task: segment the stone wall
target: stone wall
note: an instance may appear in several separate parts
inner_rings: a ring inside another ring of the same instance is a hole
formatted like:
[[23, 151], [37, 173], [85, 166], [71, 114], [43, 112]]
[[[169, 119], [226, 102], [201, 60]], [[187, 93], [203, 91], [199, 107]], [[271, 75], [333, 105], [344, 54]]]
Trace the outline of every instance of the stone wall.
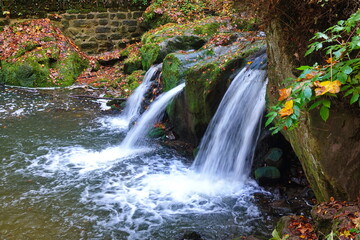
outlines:
[[140, 39], [141, 34], [145, 31], [138, 19], [142, 16], [143, 11], [109, 11], [104, 12], [76, 13], [67, 13], [61, 14], [61, 21], [60, 21], [62, 30], [67, 36], [71, 37], [82, 50], [90, 54], [107, 51], [123, 47], [129, 42], [133, 42]]

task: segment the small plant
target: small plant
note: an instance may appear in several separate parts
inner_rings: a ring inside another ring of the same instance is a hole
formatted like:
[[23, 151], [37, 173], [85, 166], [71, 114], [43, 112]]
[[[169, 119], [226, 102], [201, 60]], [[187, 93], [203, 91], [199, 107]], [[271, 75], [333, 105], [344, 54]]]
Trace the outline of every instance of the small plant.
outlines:
[[286, 79], [289, 83], [287, 88], [281, 89], [279, 91], [280, 96], [276, 105], [271, 107], [271, 111], [267, 115], [267, 121], [265, 125], [268, 126], [277, 116], [281, 117], [271, 129], [274, 134], [283, 129], [285, 130], [295, 128], [299, 123], [302, 110], [311, 110], [316, 108], [320, 108], [320, 116], [325, 121], [328, 119], [331, 105], [330, 97], [337, 97], [341, 92], [343, 97], [351, 96], [350, 100], [350, 104], [358, 103], [360, 107], [360, 27], [360, 9], [346, 20], [339, 21], [337, 24], [329, 28], [324, 32], [319, 32], [310, 40], [318, 40], [310, 44], [305, 56], [313, 53], [314, 51], [325, 50], [327, 58], [323, 66], [316, 63], [312, 66], [302, 66], [296, 69], [303, 71], [297, 79]]
[[276, 229], [274, 229], [274, 231], [272, 233], [272, 238], [268, 239], [271, 240], [285, 240], [289, 238], [289, 235], [287, 234], [285, 234], [282, 238]]

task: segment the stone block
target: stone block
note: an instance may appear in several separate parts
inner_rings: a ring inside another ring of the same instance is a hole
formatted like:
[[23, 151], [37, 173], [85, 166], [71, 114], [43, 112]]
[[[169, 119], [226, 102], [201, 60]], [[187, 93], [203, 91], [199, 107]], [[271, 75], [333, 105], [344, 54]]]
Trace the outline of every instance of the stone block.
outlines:
[[88, 43], [84, 43], [80, 44], [80, 48], [84, 50], [95, 49], [97, 49], [98, 45], [96, 42], [86, 42]]
[[137, 26], [137, 21], [130, 20], [126, 20], [122, 22], [124, 23], [122, 24], [129, 26]]
[[144, 12], [139, 11], [137, 12], [133, 12], [133, 19], [137, 19], [141, 17], [142, 17], [143, 13]]
[[96, 33], [110, 33], [111, 29], [110, 27], [97, 27], [95, 30]]
[[111, 34], [110, 37], [111, 40], [120, 40], [121, 39], [123, 35], [121, 34]]
[[78, 28], [90, 27], [91, 25], [91, 23], [90, 22], [83, 19], [80, 19], [72, 21], [72, 26]]
[[87, 19], [94, 19], [95, 17], [96, 16], [92, 13], [88, 13], [87, 15]]
[[75, 36], [79, 34], [81, 30], [77, 28], [68, 28], [67, 30], [71, 35]]
[[111, 13], [109, 16], [112, 21], [116, 16], [116, 14], [115, 13]]
[[127, 14], [127, 18], [130, 19], [132, 19], [132, 12], [128, 12]]
[[99, 40], [107, 40], [108, 38], [106, 34], [98, 34], [97, 36], [96, 34], [96, 39]]
[[63, 19], [68, 20], [72, 20], [76, 19], [76, 15], [72, 14], [64, 14], [62, 15]]
[[117, 15], [116, 15], [118, 19], [126, 19], [126, 14], [124, 13], [117, 13]]
[[111, 23], [111, 27], [112, 26], [118, 27], [120, 24], [120, 22], [116, 21], [112, 21]]
[[135, 32], [137, 29], [138, 28], [134, 26], [130, 26], [129, 28], [128, 26], [128, 32]]
[[103, 26], [108, 24], [110, 22], [106, 19], [101, 19], [98, 21], [99, 25], [103, 25]]
[[109, 17], [109, 13], [103, 12], [105, 13], [99, 13], [95, 16], [98, 18], [108, 18]]
[[79, 14], [78, 16], [77, 14], [77, 19], [85, 19], [88, 17], [84, 14]]

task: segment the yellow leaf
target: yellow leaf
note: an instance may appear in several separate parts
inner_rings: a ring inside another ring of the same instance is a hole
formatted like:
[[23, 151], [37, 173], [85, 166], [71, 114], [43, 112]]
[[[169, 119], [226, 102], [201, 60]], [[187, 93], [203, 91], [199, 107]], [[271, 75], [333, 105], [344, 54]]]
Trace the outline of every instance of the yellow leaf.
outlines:
[[325, 81], [323, 82], [315, 81], [314, 84], [317, 88], [315, 90], [316, 96], [324, 95], [324, 94], [328, 92], [330, 93], [334, 93], [334, 94], [339, 92], [340, 90], [341, 82], [338, 80], [334, 80], [336, 81]]
[[282, 108], [279, 112], [280, 117], [285, 117], [290, 115], [293, 114], [294, 110], [293, 112], [293, 100], [290, 100], [286, 102], [284, 106], [284, 108]]
[[350, 235], [351, 237], [351, 235], [350, 231], [346, 230], [342, 231], [344, 232], [340, 232], [340, 236], [345, 236], [347, 239]]
[[280, 96], [278, 100], [279, 101], [281, 101], [287, 99], [290, 95], [292, 90], [291, 86], [290, 88], [284, 88], [279, 90], [279, 94]]

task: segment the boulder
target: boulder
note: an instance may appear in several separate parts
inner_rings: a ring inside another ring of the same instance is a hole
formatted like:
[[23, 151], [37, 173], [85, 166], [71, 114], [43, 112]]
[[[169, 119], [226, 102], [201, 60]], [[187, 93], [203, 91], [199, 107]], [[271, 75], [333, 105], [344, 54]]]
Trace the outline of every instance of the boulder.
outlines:
[[264, 183], [270, 181], [278, 180], [281, 178], [281, 174], [278, 168], [271, 166], [264, 166], [266, 167], [257, 168], [254, 173], [255, 177], [255, 179], [261, 183]]
[[282, 167], [283, 159], [282, 160], [283, 151], [279, 148], [271, 148], [268, 152], [265, 157], [265, 162], [267, 165], [276, 167], [280, 169]]
[[[163, 80], [164, 90], [166, 91], [185, 81], [186, 85], [183, 93], [178, 96], [168, 108], [167, 112], [174, 126], [174, 131], [183, 139], [195, 145], [199, 143], [208, 125], [229, 85], [239, 69], [247, 64], [247, 57], [256, 52], [264, 46], [262, 40], [251, 42], [235, 40], [233, 43], [223, 46], [207, 45], [197, 51], [179, 52], [167, 55], [163, 63]], [[238, 35], [234, 34], [236, 39], [246, 39], [246, 32]]]

